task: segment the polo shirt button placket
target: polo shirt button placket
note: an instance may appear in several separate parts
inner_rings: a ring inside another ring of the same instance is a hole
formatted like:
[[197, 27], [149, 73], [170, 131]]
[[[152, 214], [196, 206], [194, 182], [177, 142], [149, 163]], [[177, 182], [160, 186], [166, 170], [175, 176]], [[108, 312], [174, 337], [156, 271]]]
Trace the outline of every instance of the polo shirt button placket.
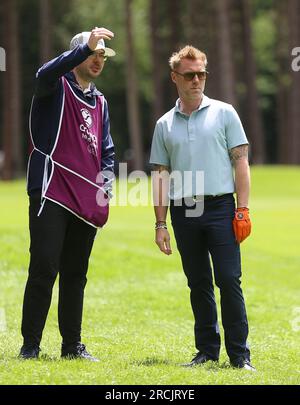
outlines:
[[194, 113], [192, 113], [189, 118], [188, 125], [188, 132], [189, 140], [191, 141], [195, 140], [195, 125], [194, 121], [195, 121]]

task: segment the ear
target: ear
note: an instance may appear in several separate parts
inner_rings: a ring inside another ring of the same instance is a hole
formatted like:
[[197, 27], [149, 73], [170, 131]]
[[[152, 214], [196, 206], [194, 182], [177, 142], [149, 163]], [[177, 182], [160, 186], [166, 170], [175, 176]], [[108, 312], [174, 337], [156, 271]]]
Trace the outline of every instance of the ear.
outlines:
[[176, 75], [172, 70], [171, 73], [171, 79], [176, 85]]

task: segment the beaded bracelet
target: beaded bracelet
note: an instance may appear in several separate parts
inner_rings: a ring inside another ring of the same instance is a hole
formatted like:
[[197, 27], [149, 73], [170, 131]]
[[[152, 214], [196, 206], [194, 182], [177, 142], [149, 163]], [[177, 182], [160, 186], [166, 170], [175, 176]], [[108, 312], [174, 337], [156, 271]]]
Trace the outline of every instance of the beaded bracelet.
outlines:
[[167, 229], [166, 221], [157, 221], [155, 224], [155, 230], [160, 229]]
[[167, 227], [166, 223], [160, 223], [155, 225], [155, 230], [162, 229], [167, 229]]

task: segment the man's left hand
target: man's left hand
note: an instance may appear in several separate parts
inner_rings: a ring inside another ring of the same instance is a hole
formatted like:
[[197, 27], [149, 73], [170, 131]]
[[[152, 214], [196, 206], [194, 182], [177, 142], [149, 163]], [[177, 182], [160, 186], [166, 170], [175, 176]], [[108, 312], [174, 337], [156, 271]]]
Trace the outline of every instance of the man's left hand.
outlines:
[[233, 227], [236, 239], [237, 242], [240, 243], [244, 240], [250, 235], [251, 231], [251, 223], [249, 215], [249, 209], [245, 207], [240, 207], [242, 208], [237, 208], [235, 211], [235, 216], [233, 220]]

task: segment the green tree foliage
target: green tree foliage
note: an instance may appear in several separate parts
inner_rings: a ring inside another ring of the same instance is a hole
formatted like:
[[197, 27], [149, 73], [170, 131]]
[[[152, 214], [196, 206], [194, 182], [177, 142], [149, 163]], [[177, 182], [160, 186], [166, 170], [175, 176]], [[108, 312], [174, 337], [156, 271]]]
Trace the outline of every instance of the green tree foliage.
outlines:
[[[173, 107], [176, 97], [174, 87], [169, 78], [168, 58], [177, 47], [186, 43], [191, 43], [208, 53], [210, 77], [207, 86], [208, 96], [220, 98], [219, 88], [222, 77], [222, 62], [217, 51], [218, 26], [214, 12], [216, 0], [209, 2], [194, 0], [177, 1], [165, 0], [156, 2], [158, 24], [156, 31], [158, 55], [154, 59], [151, 45], [150, 0], [133, 0], [133, 27], [136, 61], [143, 142], [147, 159], [152, 137], [155, 99], [161, 98], [164, 112]], [[73, 35], [80, 31], [89, 30], [95, 26], [104, 26], [115, 32], [115, 38], [108, 44], [117, 51], [117, 56], [106, 62], [106, 66], [102, 74], [97, 80], [96, 85], [105, 95], [109, 102], [111, 121], [111, 131], [115, 142], [118, 160], [125, 160], [130, 146], [127, 117], [126, 98], [126, 43], [125, 4], [124, 0], [51, 0], [52, 28], [52, 44], [53, 54], [57, 55], [69, 48], [69, 42]], [[289, 28], [287, 15], [282, 15], [283, 3], [292, 4], [290, 0], [250, 0], [252, 12], [251, 26], [252, 30], [252, 42], [256, 66], [256, 79], [253, 85], [257, 88], [259, 105], [263, 120], [264, 138], [266, 149], [266, 162], [277, 162], [279, 157], [280, 139], [283, 133], [278, 122], [284, 123], [285, 115], [278, 120], [278, 102], [281, 94], [285, 95], [284, 100], [289, 100], [288, 94], [291, 90], [291, 83], [289, 37]], [[23, 142], [24, 154], [28, 149], [28, 118], [30, 103], [34, 88], [35, 73], [40, 65], [39, 54], [40, 47], [39, 28], [39, 0], [17, 0], [20, 25], [18, 34], [21, 57], [22, 108]], [[244, 79], [243, 52], [241, 36], [242, 29], [239, 8], [240, 0], [229, 0], [230, 20], [233, 49], [234, 67], [236, 74], [235, 88], [243, 121], [248, 108], [242, 108], [248, 93]], [[154, 90], [153, 66], [159, 66], [160, 71], [161, 89], [158, 95]], [[5, 13], [0, 4], [1, 17], [0, 26], [0, 34]], [[1, 71], [0, 78], [1, 87], [6, 76]], [[0, 150], [3, 136], [0, 132]]]
[[[70, 10], [63, 17], [61, 23], [56, 27], [56, 31], [63, 45], [67, 49], [70, 38], [76, 33], [82, 31], [89, 30], [96, 26], [103, 26], [108, 28], [115, 33], [115, 37], [108, 45], [115, 49], [117, 55], [112, 60], [108, 60], [103, 72], [96, 82], [97, 87], [103, 92], [108, 99], [111, 119], [111, 130], [115, 142], [118, 159], [122, 159], [129, 147], [129, 138], [126, 111], [126, 82], [125, 78], [126, 70], [125, 68], [126, 58], [125, 52], [126, 48], [125, 21], [124, 4], [123, 0], [114, 1], [104, 0], [100, 1], [88, 0], [70, 0]], [[149, 111], [152, 96], [151, 91], [151, 83], [149, 79], [150, 68], [148, 46], [148, 35], [149, 29], [147, 23], [147, 0], [135, 0], [134, 5], [133, 23], [134, 31], [134, 38], [137, 56], [137, 67], [139, 80], [138, 84], [139, 88], [142, 111], [142, 123], [144, 128], [149, 128], [149, 122], [147, 118]]]

